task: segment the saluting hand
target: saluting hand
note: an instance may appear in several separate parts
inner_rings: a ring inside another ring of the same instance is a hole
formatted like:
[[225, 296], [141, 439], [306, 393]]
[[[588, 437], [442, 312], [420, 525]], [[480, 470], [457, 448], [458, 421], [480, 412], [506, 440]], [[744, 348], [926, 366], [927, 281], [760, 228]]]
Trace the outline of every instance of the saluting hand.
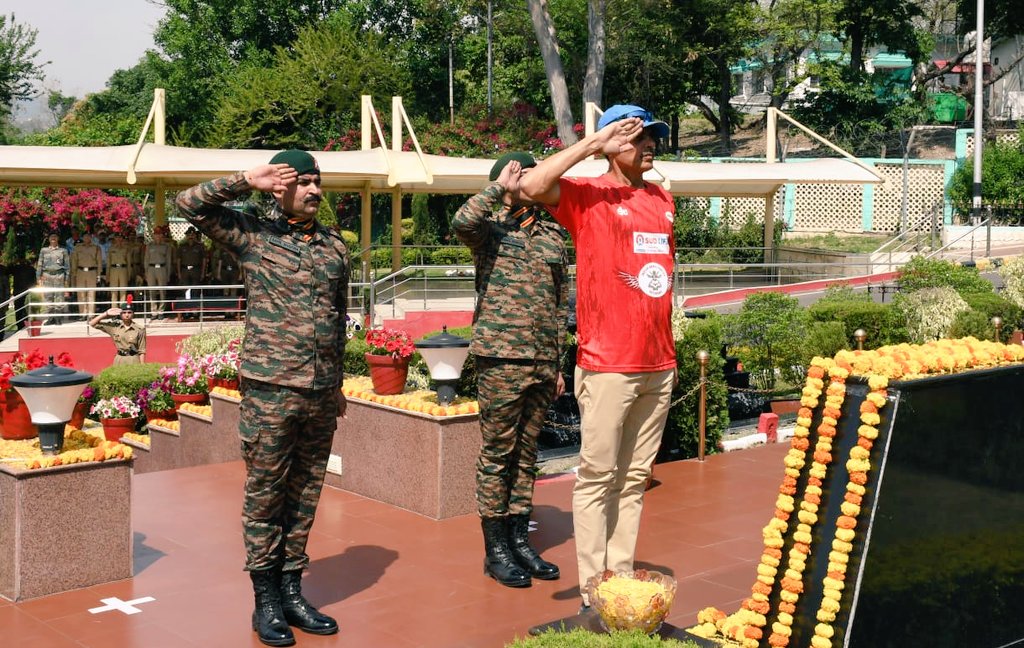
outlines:
[[610, 155], [625, 152], [634, 148], [633, 142], [643, 131], [643, 120], [637, 117], [632, 117], [612, 122], [596, 133], [601, 143], [601, 154]]
[[522, 168], [521, 163], [515, 160], [511, 160], [501, 171], [497, 179], [498, 183], [505, 188], [506, 192], [514, 195], [518, 193], [520, 182]]
[[253, 189], [266, 192], [283, 192], [287, 190], [288, 186], [293, 184], [297, 181], [298, 175], [294, 168], [285, 163], [277, 163], [258, 166], [245, 172], [244, 175], [248, 183]]

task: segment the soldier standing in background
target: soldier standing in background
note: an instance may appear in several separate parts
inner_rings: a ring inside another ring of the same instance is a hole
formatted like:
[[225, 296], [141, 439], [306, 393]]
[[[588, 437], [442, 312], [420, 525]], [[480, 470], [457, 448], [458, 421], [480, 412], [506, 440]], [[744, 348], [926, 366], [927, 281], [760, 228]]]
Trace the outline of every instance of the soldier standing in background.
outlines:
[[[242, 282], [241, 268], [237, 259], [232, 253], [226, 250], [223, 246], [215, 245], [213, 252], [213, 256], [214, 282], [221, 285], [227, 285], [238, 284]], [[238, 296], [238, 288], [224, 288], [224, 295], [230, 297]]]
[[85, 320], [91, 318], [96, 306], [96, 288], [98, 284], [98, 279], [101, 275], [102, 259], [101, 249], [93, 242], [91, 234], [87, 232], [82, 235], [82, 242], [75, 246], [70, 257], [72, 277], [72, 284], [77, 288], [86, 288], [77, 297], [79, 304], [79, 312]]
[[114, 239], [107, 252], [107, 282], [110, 289], [112, 303], [121, 303], [125, 301], [126, 289], [129, 285], [132, 265], [131, 261], [132, 251], [120, 232], [114, 234]]
[[537, 438], [551, 402], [566, 388], [559, 366], [560, 351], [566, 332], [568, 294], [564, 230], [544, 217], [543, 209], [520, 202], [519, 180], [536, 162], [530, 154], [516, 152], [499, 157], [490, 173], [491, 184], [460, 207], [451, 226], [457, 237], [473, 251], [477, 297], [471, 353], [476, 356], [482, 445], [477, 464], [477, 502], [485, 543], [484, 572], [506, 587], [527, 587], [532, 577], [549, 581], [560, 577], [558, 566], [543, 560], [529, 544], [528, 535], [536, 472]]
[[186, 233], [186, 240], [178, 248], [176, 260], [178, 283], [185, 286], [197, 286], [205, 283], [207, 268], [207, 252], [205, 247], [199, 239], [199, 231], [190, 227]]
[[[254, 306], [248, 310], [240, 373], [242, 397], [239, 430], [247, 475], [242, 519], [246, 554], [245, 569], [251, 574], [256, 606], [251, 623], [261, 642], [268, 645], [289, 645], [295, 641], [290, 625], [314, 634], [334, 634], [339, 629], [335, 620], [314, 608], [301, 594], [301, 576], [310, 561], [305, 548], [317, 507], [338, 416], [343, 416], [348, 403], [341, 391], [345, 343], [349, 256], [340, 235], [315, 220], [322, 198], [319, 167], [312, 155], [298, 149], [274, 154], [271, 163], [202, 184], [178, 194], [177, 205], [182, 215], [218, 244], [237, 255], [243, 267], [247, 292]], [[237, 211], [224, 205], [254, 190], [271, 193], [274, 201], [263, 204], [264, 217]]]
[[161, 289], [148, 291], [152, 316], [156, 319], [162, 318], [166, 302], [166, 290], [161, 288], [168, 285], [171, 265], [173, 258], [173, 248], [166, 240], [163, 227], [156, 227], [153, 232], [153, 241], [146, 246], [143, 257], [146, 283], [150, 288], [156, 287]]
[[[48, 238], [48, 246], [43, 248], [40, 252], [36, 268], [36, 280], [39, 285], [49, 288], [61, 288], [65, 290], [46, 294], [45, 299], [53, 304], [46, 309], [48, 314], [62, 314], [65, 310], [64, 299], [68, 294], [67, 289], [69, 285], [71, 267], [70, 256], [65, 248], [60, 245], [59, 236], [55, 233], [51, 233]], [[47, 323], [57, 323], [52, 317]]]
[[145, 269], [143, 259], [146, 245], [145, 240], [143, 235], [136, 235], [133, 240], [129, 238], [130, 258], [130, 280], [132, 285], [139, 286], [144, 285], [145, 279]]

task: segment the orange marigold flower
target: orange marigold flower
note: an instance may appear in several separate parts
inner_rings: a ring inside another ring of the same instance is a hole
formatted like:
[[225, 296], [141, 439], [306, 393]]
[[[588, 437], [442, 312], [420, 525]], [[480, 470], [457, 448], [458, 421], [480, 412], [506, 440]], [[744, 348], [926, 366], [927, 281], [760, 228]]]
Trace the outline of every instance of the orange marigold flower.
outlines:
[[803, 592], [803, 585], [802, 581], [786, 577], [781, 580], [780, 584], [783, 589], [790, 592], [799, 593]]
[[846, 515], [842, 515], [837, 518], [836, 526], [843, 529], [855, 529], [857, 525], [856, 519]]
[[793, 544], [793, 549], [802, 553], [806, 555], [810, 555], [810, 549], [809, 545], [802, 543], [797, 543]]
[[810, 444], [808, 439], [806, 438], [793, 437], [791, 441], [791, 447], [801, 451], [805, 451], [809, 448]]
[[858, 506], [862, 504], [862, 496], [855, 493], [847, 492], [844, 497], [844, 500]]
[[832, 571], [827, 572], [828, 577], [832, 578], [836, 580], [843, 581], [845, 580], [845, 574], [840, 572]]
[[763, 636], [763, 632], [762, 629], [756, 627], [748, 626], [744, 629], [743, 633], [745, 637], [752, 639], [760, 640]]
[[818, 432], [821, 436], [830, 437], [834, 437], [836, 434], [836, 429], [834, 426], [824, 423], [818, 426]]
[[873, 440], [862, 437], [858, 437], [858, 445], [867, 450], [871, 450], [873, 446]]
[[813, 414], [812, 410], [806, 407], [801, 407], [797, 413], [797, 417], [801, 418], [805, 418], [809, 419], [812, 418]]
[[796, 491], [796, 486], [783, 485], [779, 487], [779, 492], [786, 495], [791, 495], [789, 496], [795, 495]]
[[810, 485], [820, 487], [822, 486], [822, 481], [818, 478], [814, 477], [810, 477], [808, 480], [808, 485]]
[[816, 505], [820, 505], [821, 499], [819, 495], [813, 494], [807, 493], [809, 494], [805, 494], [805, 501]]
[[747, 609], [748, 609], [759, 614], [766, 615], [770, 610], [770, 604], [766, 601], [755, 601], [751, 600], [750, 604]]
[[784, 602], [784, 601], [779, 603], [779, 611], [782, 613], [786, 613], [791, 615], [795, 613], [796, 607], [794, 603]]
[[757, 582], [752, 586], [752, 591], [755, 592], [765, 594], [770, 594], [773, 588], [763, 583]]
[[827, 406], [823, 408], [823, 415], [830, 417], [837, 420], [841, 417], [841, 413], [840, 409]]
[[785, 648], [789, 642], [789, 638], [782, 635], [776, 633], [772, 633], [769, 638], [769, 644], [776, 648]]
[[858, 471], [850, 473], [850, 481], [858, 485], [865, 485], [867, 482], [867, 473]]
[[775, 558], [781, 561], [782, 555], [782, 551], [777, 548], [765, 548], [763, 552], [765, 554]]
[[832, 455], [830, 453], [822, 451], [815, 451], [813, 455], [814, 460], [819, 463], [823, 464], [827, 464], [831, 463], [832, 459]]
[[787, 475], [783, 478], [783, 485], [792, 486], [797, 486], [797, 478]]
[[813, 378], [822, 379], [825, 375], [825, 369], [822, 367], [813, 365], [807, 369], [807, 376]]
[[788, 521], [790, 514], [786, 512], [776, 509], [774, 516], [777, 519], [784, 521]]
[[870, 413], [877, 414], [879, 409], [871, 402], [866, 400], [860, 404], [860, 413]]

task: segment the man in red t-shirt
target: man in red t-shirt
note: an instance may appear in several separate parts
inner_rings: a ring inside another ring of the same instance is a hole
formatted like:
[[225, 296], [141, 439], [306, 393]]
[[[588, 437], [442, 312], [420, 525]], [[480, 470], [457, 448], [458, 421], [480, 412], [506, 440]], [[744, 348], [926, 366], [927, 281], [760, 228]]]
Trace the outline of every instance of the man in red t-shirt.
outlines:
[[[597, 132], [543, 161], [521, 180], [521, 192], [531, 199], [558, 208], [554, 218], [570, 232], [577, 250], [577, 288], [578, 356], [574, 387], [582, 418], [582, 445], [573, 501], [574, 526], [581, 593], [588, 578], [606, 570], [632, 569], [645, 485], [659, 447], [676, 376], [676, 358], [671, 330], [674, 202], [665, 190], [643, 180], [643, 174], [652, 168], [656, 139], [668, 136], [668, 127], [641, 107], [616, 104], [603, 113]], [[599, 178], [561, 178], [572, 166], [597, 153], [607, 157], [609, 170]]]

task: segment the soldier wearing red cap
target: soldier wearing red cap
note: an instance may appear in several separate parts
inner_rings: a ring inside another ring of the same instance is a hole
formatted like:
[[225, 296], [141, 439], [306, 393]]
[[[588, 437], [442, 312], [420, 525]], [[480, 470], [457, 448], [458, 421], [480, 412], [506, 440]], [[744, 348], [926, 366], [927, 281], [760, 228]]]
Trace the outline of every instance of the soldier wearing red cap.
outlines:
[[[110, 335], [116, 350], [113, 365], [142, 363], [146, 349], [146, 334], [145, 329], [133, 320], [133, 310], [131, 301], [126, 301], [119, 307], [112, 307], [98, 314], [89, 321], [89, 325]], [[112, 322], [103, 322], [107, 317], [119, 319]]]

